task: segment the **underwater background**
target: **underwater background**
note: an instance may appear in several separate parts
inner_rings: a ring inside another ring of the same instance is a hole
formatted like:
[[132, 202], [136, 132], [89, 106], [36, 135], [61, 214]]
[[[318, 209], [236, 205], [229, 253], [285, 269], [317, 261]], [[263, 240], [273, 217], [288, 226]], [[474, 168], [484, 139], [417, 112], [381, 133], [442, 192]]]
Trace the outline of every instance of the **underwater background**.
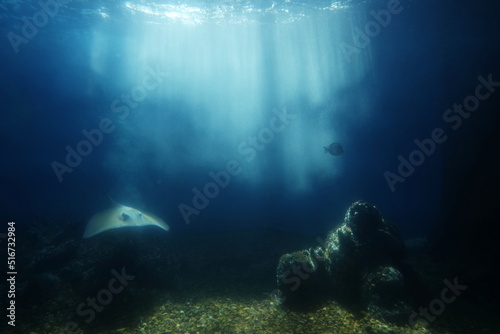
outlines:
[[[500, 5], [495, 1], [379, 0], [357, 1], [240, 0], [202, 1], [90, 1], [75, 0], [0, 1], [0, 237], [2, 252], [2, 277], [9, 277], [10, 248], [16, 248], [16, 327], [3, 315], [5, 331], [24, 333], [353, 333], [499, 333], [500, 329], [493, 316], [498, 310], [498, 186], [500, 87]], [[282, 309], [275, 297], [277, 267], [281, 255], [315, 246], [342, 222], [350, 204], [360, 200], [376, 205], [385, 221], [395, 225], [407, 245], [409, 262], [435, 297], [440, 295], [444, 280], [457, 278], [469, 288], [427, 326], [396, 325], [331, 304], [305, 311]], [[169, 225], [168, 232], [153, 226], [117, 228], [83, 240], [86, 224], [97, 213], [113, 207], [117, 203], [156, 215]], [[89, 323], [75, 310], [81, 302], [106, 287], [111, 276], [127, 267], [137, 278]], [[8, 280], [2, 279], [2, 309], [10, 304]], [[68, 321], [78, 324], [76, 329], [64, 329]]]

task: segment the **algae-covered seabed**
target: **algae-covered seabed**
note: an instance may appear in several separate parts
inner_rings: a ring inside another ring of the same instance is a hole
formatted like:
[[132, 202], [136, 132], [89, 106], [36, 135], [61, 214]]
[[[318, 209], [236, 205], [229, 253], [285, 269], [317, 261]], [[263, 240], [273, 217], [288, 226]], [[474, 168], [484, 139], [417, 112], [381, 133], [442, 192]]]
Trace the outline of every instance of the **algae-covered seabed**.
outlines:
[[[166, 333], [236, 333], [302, 334], [309, 333], [449, 333], [500, 333], [500, 329], [495, 320], [495, 313], [484, 304], [472, 304], [458, 301], [448, 306], [444, 312], [427, 327], [399, 327], [373, 319], [365, 314], [353, 314], [333, 301], [308, 311], [290, 311], [277, 306], [273, 292], [276, 286], [275, 277], [275, 268], [280, 255], [287, 252], [315, 246], [315, 238], [279, 232], [263, 231], [246, 231], [184, 236], [169, 240], [169, 247], [179, 250], [184, 262], [178, 269], [177, 288], [173, 290], [144, 289], [140, 299], [112, 301], [112, 311], [97, 313], [95, 319], [89, 324], [75, 316], [76, 305], [82, 301], [66, 299], [63, 295], [48, 301], [43, 305], [30, 308], [30, 317], [21, 317], [14, 332], [30, 334], [73, 333], [64, 329], [68, 321], [76, 321], [78, 326], [74, 333], [130, 334], [145, 333], [157, 334]], [[433, 263], [424, 257], [419, 257], [413, 261], [418, 270], [437, 288], [446, 276], [442, 264]]]

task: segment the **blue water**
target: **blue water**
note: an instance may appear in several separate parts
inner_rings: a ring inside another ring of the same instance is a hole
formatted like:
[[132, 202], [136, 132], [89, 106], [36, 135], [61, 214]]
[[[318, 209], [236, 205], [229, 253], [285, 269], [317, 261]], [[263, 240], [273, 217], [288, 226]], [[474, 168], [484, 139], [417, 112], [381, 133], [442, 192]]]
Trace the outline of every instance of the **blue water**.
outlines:
[[[112, 206], [105, 193], [118, 202], [151, 212], [167, 221], [173, 232], [266, 227], [320, 235], [340, 222], [347, 207], [357, 199], [371, 202], [408, 237], [425, 234], [442, 219], [453, 202], [454, 180], [458, 183], [474, 161], [478, 145], [490, 128], [487, 111], [480, 126], [469, 128], [480, 109], [454, 131], [454, 121], [442, 119], [446, 110], [475, 92], [479, 76], [499, 81], [496, 13], [465, 2], [448, 4], [438, 1], [156, 1], [73, 1], [0, 1], [0, 128], [2, 161], [0, 168], [0, 220], [29, 224], [34, 221], [81, 222], [81, 228], [94, 213]], [[391, 183], [384, 172], [397, 173], [400, 154], [406, 160], [417, 147], [414, 141], [429, 139], [436, 128], [441, 128], [448, 139], [430, 151], [403, 182]], [[342, 143], [344, 154], [337, 156], [325, 154], [323, 148], [333, 142]]]

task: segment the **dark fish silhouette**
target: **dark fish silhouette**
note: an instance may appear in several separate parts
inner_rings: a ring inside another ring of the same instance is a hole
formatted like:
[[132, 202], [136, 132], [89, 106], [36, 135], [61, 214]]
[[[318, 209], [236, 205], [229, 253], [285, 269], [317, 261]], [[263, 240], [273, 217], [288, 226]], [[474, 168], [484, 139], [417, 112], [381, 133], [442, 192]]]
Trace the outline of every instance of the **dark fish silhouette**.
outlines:
[[324, 147], [324, 153], [329, 153], [332, 155], [339, 155], [343, 154], [344, 150], [341, 144], [339, 143], [333, 142], [335, 143], [331, 143], [328, 147]]

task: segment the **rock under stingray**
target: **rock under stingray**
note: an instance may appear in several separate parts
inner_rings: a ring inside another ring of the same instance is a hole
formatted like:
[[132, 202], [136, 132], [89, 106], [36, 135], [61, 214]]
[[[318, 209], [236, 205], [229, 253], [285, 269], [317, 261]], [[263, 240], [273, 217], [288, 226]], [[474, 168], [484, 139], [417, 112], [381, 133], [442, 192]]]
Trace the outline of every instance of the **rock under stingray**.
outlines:
[[102, 212], [96, 214], [91, 218], [86, 227], [83, 238], [89, 238], [95, 235], [108, 230], [125, 227], [152, 226], [157, 226], [167, 231], [171, 228], [160, 218], [150, 214], [142, 212], [133, 208], [118, 204], [117, 206]]

